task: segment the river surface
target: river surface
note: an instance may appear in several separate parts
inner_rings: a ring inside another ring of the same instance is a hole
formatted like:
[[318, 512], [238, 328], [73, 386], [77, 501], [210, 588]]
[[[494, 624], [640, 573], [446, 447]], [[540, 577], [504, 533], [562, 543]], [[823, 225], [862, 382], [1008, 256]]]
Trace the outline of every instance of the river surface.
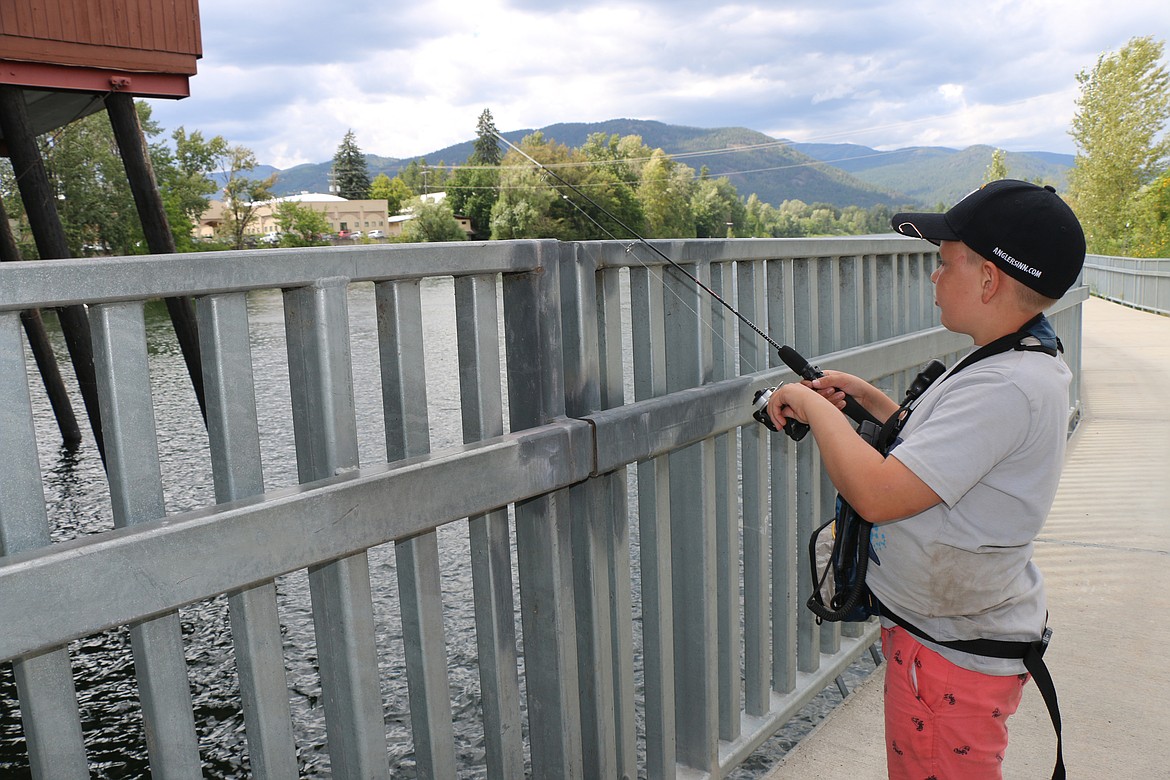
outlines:
[[[93, 778], [146, 778], [150, 776], [127, 628], [121, 628], [73, 642], [70, 650]], [[214, 504], [207, 435], [163, 304], [147, 305], [147, 334], [164, 496], [169, 514]], [[222, 597], [180, 610], [205, 778], [239, 778], [249, 774], [226, 602]], [[438, 532], [451, 694], [461, 778], [486, 778], [474, 623], [469, 542], [466, 523], [452, 523]], [[85, 440], [77, 451], [64, 449], [31, 355], [28, 360], [45, 495], [54, 542], [112, 529], [110, 498], [101, 462], [85, 419], [80, 420]], [[297, 474], [280, 292], [251, 293], [249, 307], [265, 487], [269, 490], [296, 484]], [[307, 577], [300, 571], [276, 580], [300, 774], [309, 779], [330, 777]], [[370, 549], [369, 555], [390, 768], [393, 777], [415, 777], [393, 545]], [[424, 333], [432, 450], [440, 450], [461, 443], [453, 286], [448, 278], [423, 282]], [[386, 462], [373, 288], [356, 284], [350, 291], [351, 344], [361, 464]], [[757, 778], [841, 700], [835, 688], [825, 690], [731, 776], [737, 780]], [[0, 778], [30, 777], [10, 664], [0, 664]], [[631, 528], [634, 599], [635, 669], [642, 667], [636, 521]], [[56, 322], [47, 312], [45, 319], [80, 419], [84, 413]], [[867, 654], [844, 677], [851, 685], [874, 669]], [[638, 718], [641, 744], [641, 680], [638, 676]], [[629, 496], [637, 497], [632, 468]], [[515, 633], [522, 638], [518, 613]], [[514, 593], [520, 592], [514, 570]]]

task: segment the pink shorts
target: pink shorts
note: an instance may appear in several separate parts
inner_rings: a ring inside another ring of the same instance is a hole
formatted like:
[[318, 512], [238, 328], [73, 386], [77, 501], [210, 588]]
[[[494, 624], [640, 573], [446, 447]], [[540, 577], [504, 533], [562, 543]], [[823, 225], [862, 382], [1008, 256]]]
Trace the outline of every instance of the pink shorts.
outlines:
[[924, 646], [903, 628], [882, 629], [882, 647], [887, 663], [885, 687], [885, 731], [888, 772], [890, 780], [998, 780], [1003, 777], [1001, 767], [1008, 741], [1007, 718], [1016, 712], [1028, 675], [993, 676], [960, 668]]

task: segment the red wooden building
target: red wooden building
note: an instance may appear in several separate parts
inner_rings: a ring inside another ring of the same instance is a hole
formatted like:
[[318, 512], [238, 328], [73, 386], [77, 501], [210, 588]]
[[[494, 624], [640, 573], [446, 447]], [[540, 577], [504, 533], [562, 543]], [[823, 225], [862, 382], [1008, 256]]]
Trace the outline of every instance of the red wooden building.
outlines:
[[189, 95], [188, 79], [196, 73], [196, 63], [202, 54], [198, 0], [0, 0], [0, 83], [23, 88], [32, 133], [40, 135], [103, 108], [95, 97], [116, 91], [138, 97], [182, 98]]

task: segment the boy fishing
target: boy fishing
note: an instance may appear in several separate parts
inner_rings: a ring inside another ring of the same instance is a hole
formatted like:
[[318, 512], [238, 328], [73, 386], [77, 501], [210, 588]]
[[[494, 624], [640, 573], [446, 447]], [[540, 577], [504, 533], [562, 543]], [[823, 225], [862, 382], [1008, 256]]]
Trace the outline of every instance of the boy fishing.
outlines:
[[[1048, 701], [1051, 684], [1041, 660], [1047, 618], [1043, 579], [1032, 559], [1032, 548], [1053, 501], [1062, 468], [1068, 424], [1068, 389], [1072, 374], [1058, 355], [1059, 342], [1043, 313], [1074, 284], [1084, 263], [1085, 237], [1073, 212], [1050, 188], [1004, 179], [977, 189], [945, 213], [902, 213], [891, 220], [896, 232], [937, 243], [941, 260], [931, 276], [943, 326], [971, 337], [977, 349], [925, 390], [884, 452], [863, 441], [840, 411], [848, 394], [882, 422], [899, 412], [899, 405], [867, 381], [842, 372], [826, 371], [821, 379], [781, 385], [768, 399], [768, 414], [779, 428], [791, 417], [810, 426], [830, 478], [845, 501], [874, 526], [866, 584], [880, 603], [883, 651], [886, 657], [885, 730], [889, 778], [999, 778], [1008, 739], [1006, 720], [1016, 711], [1031, 671]], [[1060, 735], [1053, 689], [1049, 708]], [[1064, 776], [1058, 741], [1057, 777]]]

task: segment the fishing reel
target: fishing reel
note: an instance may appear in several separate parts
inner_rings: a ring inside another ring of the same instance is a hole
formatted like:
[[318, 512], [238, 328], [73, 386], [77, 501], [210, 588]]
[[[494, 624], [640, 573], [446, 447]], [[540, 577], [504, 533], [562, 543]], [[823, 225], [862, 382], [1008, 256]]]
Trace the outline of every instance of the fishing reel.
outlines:
[[[804, 380], [812, 381], [823, 376], [823, 372], [789, 346], [779, 346], [778, 351], [779, 357], [789, 368]], [[777, 430], [767, 412], [767, 405], [771, 394], [783, 384], [755, 392], [753, 400], [753, 417], [772, 431]], [[869, 422], [880, 427], [880, 422], [854, 399], [846, 394], [843, 412], [858, 424]], [[790, 418], [785, 425], [783, 430], [793, 441], [799, 441], [805, 437], [809, 431], [809, 425]]]
[[[773, 392], [779, 388], [783, 383], [774, 387], [766, 388], [756, 391], [753, 400], [753, 417], [770, 430], [778, 431], [767, 411], [768, 402]], [[810, 429], [808, 425], [789, 417], [782, 431], [794, 441], [800, 441], [806, 436]]]

